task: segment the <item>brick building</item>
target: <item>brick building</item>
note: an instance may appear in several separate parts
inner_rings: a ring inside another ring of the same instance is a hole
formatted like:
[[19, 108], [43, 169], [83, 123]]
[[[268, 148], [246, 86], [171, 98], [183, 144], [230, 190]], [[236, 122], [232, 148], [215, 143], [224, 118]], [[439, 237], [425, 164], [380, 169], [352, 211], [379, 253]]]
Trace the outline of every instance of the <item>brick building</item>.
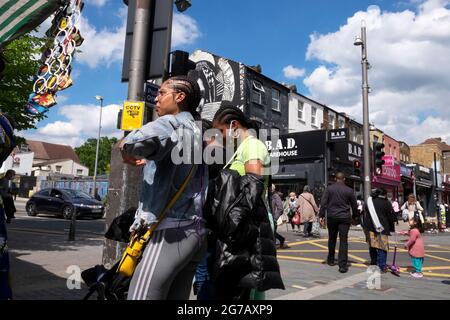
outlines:
[[437, 165], [439, 166], [437, 169], [438, 172], [450, 174], [450, 146], [443, 142], [441, 138], [430, 138], [418, 145], [412, 146], [410, 148], [411, 158], [411, 162], [419, 164], [429, 168], [434, 168], [434, 154], [436, 154]]

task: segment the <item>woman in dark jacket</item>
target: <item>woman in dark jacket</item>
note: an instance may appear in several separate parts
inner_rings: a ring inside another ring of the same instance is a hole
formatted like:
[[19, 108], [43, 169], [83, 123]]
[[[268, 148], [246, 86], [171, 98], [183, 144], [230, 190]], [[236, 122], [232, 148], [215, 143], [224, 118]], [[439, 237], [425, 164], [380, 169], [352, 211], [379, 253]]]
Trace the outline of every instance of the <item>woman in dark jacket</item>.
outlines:
[[268, 177], [264, 175], [265, 170], [270, 164], [270, 159], [266, 146], [248, 131], [253, 128], [252, 123], [239, 108], [230, 106], [220, 108], [214, 117], [213, 126], [221, 131], [228, 143], [239, 138], [235, 154], [221, 172], [215, 182], [214, 187], [210, 189], [205, 213], [205, 218], [211, 225], [218, 238], [213, 277], [217, 298], [228, 300], [249, 300], [253, 292], [253, 299], [264, 299], [264, 291], [275, 288], [284, 289], [276, 256], [274, 233], [272, 229], [268, 211]]
[[[387, 268], [386, 262], [388, 249], [389, 249], [388, 236], [390, 236], [390, 232], [395, 232], [394, 218], [392, 206], [386, 197], [387, 193], [385, 189], [380, 188], [375, 190], [369, 198], [365, 206], [363, 221], [363, 225], [366, 236], [366, 240], [370, 246], [369, 251], [371, 259], [371, 265], [377, 265], [382, 272], [386, 272]], [[372, 201], [374, 212], [371, 213], [370, 200]]]

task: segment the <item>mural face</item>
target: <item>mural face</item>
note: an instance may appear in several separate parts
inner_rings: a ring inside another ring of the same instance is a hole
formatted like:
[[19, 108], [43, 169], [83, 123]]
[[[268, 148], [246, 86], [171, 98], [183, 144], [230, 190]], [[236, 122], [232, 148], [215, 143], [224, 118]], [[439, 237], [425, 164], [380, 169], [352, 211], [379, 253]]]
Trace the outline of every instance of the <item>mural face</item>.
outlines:
[[234, 105], [243, 110], [245, 101], [244, 96], [244, 84], [245, 68], [242, 64], [219, 57], [203, 51], [196, 51], [190, 56], [190, 60], [196, 63], [196, 67], [195, 71], [190, 71], [188, 76], [196, 78], [202, 92], [202, 99], [200, 103], [198, 111], [203, 119], [212, 120], [217, 110], [223, 105]]

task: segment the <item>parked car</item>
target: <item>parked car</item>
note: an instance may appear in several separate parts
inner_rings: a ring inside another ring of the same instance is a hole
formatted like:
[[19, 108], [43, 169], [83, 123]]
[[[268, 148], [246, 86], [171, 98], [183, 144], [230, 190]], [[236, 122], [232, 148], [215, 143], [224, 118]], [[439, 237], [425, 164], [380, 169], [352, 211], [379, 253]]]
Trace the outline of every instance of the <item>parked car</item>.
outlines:
[[26, 204], [26, 211], [29, 216], [35, 216], [39, 214], [54, 214], [62, 217], [66, 219], [71, 219], [73, 212], [76, 212], [77, 217], [87, 217], [102, 218], [104, 214], [104, 207], [101, 201], [95, 199], [87, 193], [78, 190], [66, 189], [48, 188], [39, 191], [30, 198]]

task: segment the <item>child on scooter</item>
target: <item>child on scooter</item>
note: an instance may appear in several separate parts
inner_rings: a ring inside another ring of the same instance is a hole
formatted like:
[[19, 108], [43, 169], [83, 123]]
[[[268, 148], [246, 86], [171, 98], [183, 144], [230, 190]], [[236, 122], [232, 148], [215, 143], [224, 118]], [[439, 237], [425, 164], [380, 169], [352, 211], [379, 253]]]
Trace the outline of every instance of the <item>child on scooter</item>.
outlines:
[[418, 279], [423, 277], [422, 269], [424, 258], [424, 251], [425, 251], [423, 239], [421, 235], [424, 231], [423, 224], [423, 219], [420, 213], [416, 212], [413, 219], [409, 220], [410, 229], [409, 232], [409, 238], [406, 244], [405, 243], [405, 248], [408, 249], [411, 259], [415, 271], [410, 273], [411, 276]]

